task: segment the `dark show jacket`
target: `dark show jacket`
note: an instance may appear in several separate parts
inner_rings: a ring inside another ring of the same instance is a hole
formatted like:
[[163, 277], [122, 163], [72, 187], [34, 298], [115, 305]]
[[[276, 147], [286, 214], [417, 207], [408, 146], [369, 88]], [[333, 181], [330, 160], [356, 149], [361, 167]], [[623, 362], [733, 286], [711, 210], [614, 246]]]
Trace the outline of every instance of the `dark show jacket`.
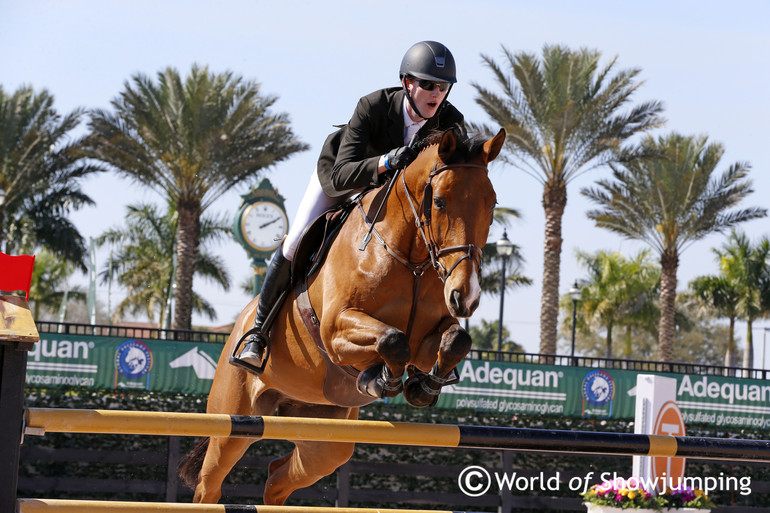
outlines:
[[[349, 123], [327, 137], [322, 149], [317, 165], [318, 177], [324, 192], [331, 197], [341, 197], [379, 182], [378, 169], [379, 157], [398, 147], [404, 146], [404, 125], [403, 104], [406, 95], [402, 88], [394, 87], [379, 90], [361, 98]], [[435, 129], [443, 130], [459, 124], [464, 129], [464, 119], [462, 114], [446, 100], [437, 114], [428, 120], [418, 133], [421, 137]]]

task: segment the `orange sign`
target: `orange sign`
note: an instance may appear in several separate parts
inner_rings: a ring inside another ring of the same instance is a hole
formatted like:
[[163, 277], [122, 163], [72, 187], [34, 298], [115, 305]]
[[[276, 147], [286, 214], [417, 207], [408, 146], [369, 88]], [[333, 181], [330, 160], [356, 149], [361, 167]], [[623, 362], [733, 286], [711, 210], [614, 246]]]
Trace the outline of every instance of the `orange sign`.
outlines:
[[[673, 457], [652, 457], [652, 476], [655, 480], [657, 492], [662, 492], [673, 487], [677, 487], [681, 483], [684, 476], [685, 468], [685, 458]], [[685, 426], [681, 412], [677, 405], [674, 401], [668, 401], [660, 409], [654, 428], [654, 435], [685, 436]]]

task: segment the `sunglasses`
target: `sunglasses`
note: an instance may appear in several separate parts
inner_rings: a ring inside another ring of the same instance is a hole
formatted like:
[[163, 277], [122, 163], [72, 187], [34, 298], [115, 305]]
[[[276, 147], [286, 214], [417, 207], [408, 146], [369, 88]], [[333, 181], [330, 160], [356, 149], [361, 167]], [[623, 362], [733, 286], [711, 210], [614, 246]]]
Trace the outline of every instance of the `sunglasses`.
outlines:
[[449, 87], [449, 82], [436, 82], [428, 80], [420, 79], [416, 81], [420, 88], [427, 91], [431, 91], [437, 87], [440, 92], [445, 92]]

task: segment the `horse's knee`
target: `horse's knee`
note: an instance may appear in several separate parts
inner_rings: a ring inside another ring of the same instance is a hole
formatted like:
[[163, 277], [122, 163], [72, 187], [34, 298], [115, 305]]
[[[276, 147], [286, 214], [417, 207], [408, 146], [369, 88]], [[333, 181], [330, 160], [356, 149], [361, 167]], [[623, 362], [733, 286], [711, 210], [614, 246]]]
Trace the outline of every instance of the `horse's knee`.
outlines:
[[454, 357], [460, 360], [466, 356], [471, 349], [472, 345], [472, 339], [469, 333], [458, 324], [455, 324], [446, 331], [442, 336], [440, 347], [440, 352], [444, 355]]
[[411, 352], [405, 334], [394, 328], [390, 328], [376, 343], [375, 348], [378, 354], [390, 365], [405, 366], [409, 361], [411, 357]]

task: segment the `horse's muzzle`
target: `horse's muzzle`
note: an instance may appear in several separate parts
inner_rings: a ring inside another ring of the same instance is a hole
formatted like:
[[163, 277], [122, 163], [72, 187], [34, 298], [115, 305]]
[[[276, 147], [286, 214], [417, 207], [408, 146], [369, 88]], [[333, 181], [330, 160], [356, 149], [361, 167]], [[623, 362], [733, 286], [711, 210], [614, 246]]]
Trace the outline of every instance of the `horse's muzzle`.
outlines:
[[476, 295], [473, 297], [466, 299], [463, 296], [460, 290], [456, 289], [450, 293], [449, 304], [447, 305], [453, 317], [460, 318], [470, 317], [479, 305], [480, 296]]
[[481, 288], [479, 282], [477, 269], [473, 269], [469, 277], [466, 273], [467, 281], [463, 280], [461, 276], [450, 277], [445, 284], [445, 299], [446, 305], [452, 316], [456, 318], [463, 318], [470, 317], [479, 306], [481, 294]]

